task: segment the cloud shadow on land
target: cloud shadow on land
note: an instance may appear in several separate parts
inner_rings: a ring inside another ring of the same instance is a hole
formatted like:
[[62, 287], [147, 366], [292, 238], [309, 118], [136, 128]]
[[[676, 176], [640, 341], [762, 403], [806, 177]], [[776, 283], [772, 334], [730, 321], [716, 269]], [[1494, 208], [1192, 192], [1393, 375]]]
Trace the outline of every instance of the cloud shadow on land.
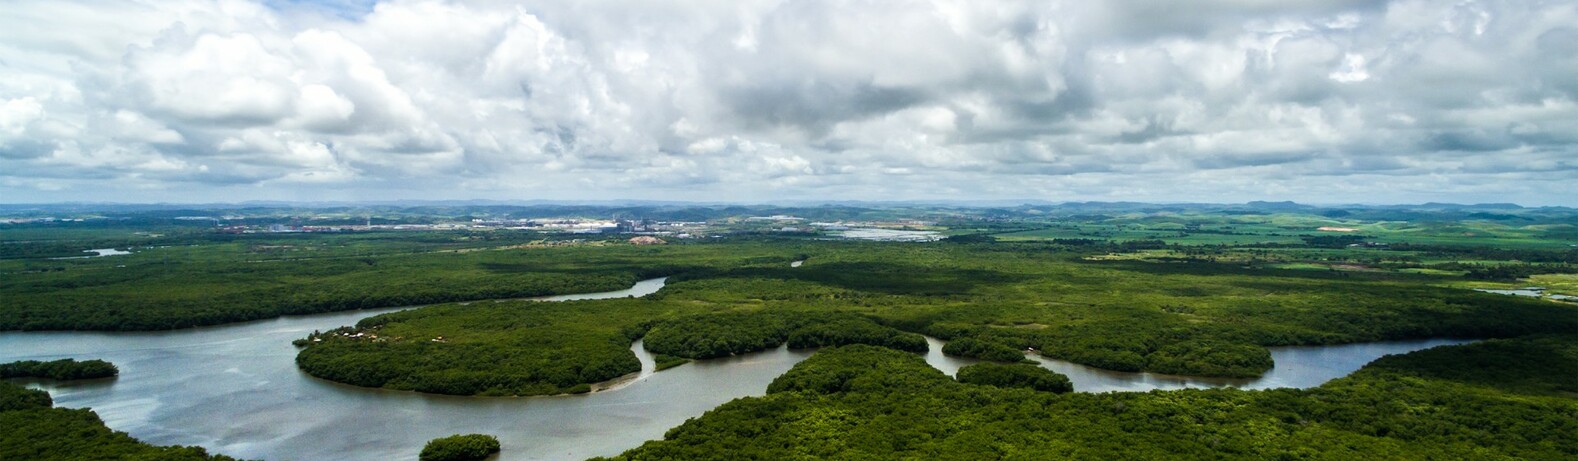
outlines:
[[844, 289], [900, 295], [952, 295], [969, 293], [984, 285], [1015, 283], [1030, 280], [1028, 276], [981, 269], [939, 268], [900, 263], [858, 262], [834, 262], [793, 268], [747, 268], [724, 271], [708, 274], [706, 278], [757, 278], [807, 281]]

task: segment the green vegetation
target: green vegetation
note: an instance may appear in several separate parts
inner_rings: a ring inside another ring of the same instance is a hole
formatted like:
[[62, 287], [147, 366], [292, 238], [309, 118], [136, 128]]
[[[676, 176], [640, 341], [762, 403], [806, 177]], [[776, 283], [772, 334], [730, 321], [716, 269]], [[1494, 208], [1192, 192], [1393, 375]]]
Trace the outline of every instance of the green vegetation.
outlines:
[[5, 412], [38, 408], [50, 408], [54, 404], [48, 392], [30, 389], [17, 385], [5, 382], [0, 382], [0, 412]]
[[500, 451], [500, 444], [496, 437], [490, 435], [476, 434], [456, 435], [434, 439], [428, 442], [421, 451], [419, 457], [420, 461], [480, 461]]
[[1547, 287], [1551, 293], [1569, 296], [1578, 296], [1578, 274], [1544, 274], [1531, 276], [1527, 282], [1537, 285]]
[[1174, 343], [1158, 349], [1147, 356], [1146, 368], [1155, 372], [1177, 374], [1199, 374], [1230, 377], [1255, 377], [1272, 368], [1274, 364], [1268, 350], [1251, 345], [1235, 344], [1219, 341], [1204, 340], [1200, 341]]
[[[632, 459], [1044, 459], [1054, 458], [1366, 459], [1565, 459], [1578, 456], [1578, 338], [1578, 304], [1469, 291], [1541, 284], [1554, 293], [1578, 294], [1578, 212], [1562, 208], [1525, 209], [1505, 205], [1317, 208], [1280, 202], [1241, 205], [1063, 204], [1002, 208], [494, 207], [352, 210], [226, 210], [240, 216], [186, 223], [187, 209], [86, 216], [87, 221], [0, 225], [0, 329], [158, 330], [337, 310], [429, 304], [301, 338], [297, 364], [310, 375], [360, 386], [460, 395], [531, 395], [588, 392], [597, 384], [640, 369], [629, 345], [639, 338], [657, 357], [657, 368], [779, 347], [826, 348], [773, 382], [766, 397], [733, 401], [622, 457]], [[1067, 394], [1067, 378], [1021, 362], [1026, 351], [1106, 369], [1249, 378], [1273, 367], [1267, 347], [1440, 337], [1509, 338], [1380, 359], [1353, 376], [1306, 390]], [[91, 411], [49, 408], [48, 395], [0, 386], [0, 427], [24, 429], [0, 434], [0, 459], [48, 457], [40, 453], [164, 453], [202, 458], [201, 449], [149, 447], [103, 427]], [[598, 237], [506, 228], [313, 234], [229, 234], [214, 226], [316, 223], [426, 223], [592, 214], [697, 221], [696, 239], [673, 238], [667, 246], [632, 246], [622, 236]], [[919, 244], [823, 240], [829, 233], [809, 228], [782, 233], [780, 222], [742, 218], [787, 213], [813, 220], [885, 220], [883, 227], [939, 230], [949, 239]], [[549, 303], [497, 299], [619, 289], [660, 274], [671, 276], [664, 291], [643, 298]], [[922, 333], [949, 340], [944, 353], [1001, 362], [972, 365], [951, 380], [906, 351], [925, 351]], [[50, 259], [113, 246], [136, 254], [100, 258]]]
[[[297, 343], [307, 347], [297, 356], [297, 364], [310, 375], [361, 386], [457, 395], [534, 395], [589, 392], [589, 385], [639, 371], [639, 362], [628, 350], [631, 342], [643, 334], [640, 321], [673, 310], [673, 306], [654, 298], [556, 303], [523, 301], [437, 306], [380, 315], [361, 320], [356, 327], [317, 333]], [[798, 348], [860, 343], [883, 345], [922, 353], [927, 347], [922, 336], [878, 325], [868, 319], [844, 314], [740, 312], [694, 315], [656, 322], [646, 334], [646, 348], [660, 355], [659, 368], [676, 366], [690, 359], [712, 358], [776, 347], [786, 342]]]
[[[1093, 259], [1080, 247], [1044, 243], [918, 244], [849, 242], [747, 241], [644, 249], [657, 259], [692, 268], [670, 278], [666, 289], [645, 298], [564, 303], [490, 302], [441, 305], [372, 317], [353, 328], [312, 336], [297, 362], [312, 375], [358, 385], [451, 394], [528, 395], [586, 391], [591, 384], [637, 371], [640, 365], [627, 349], [632, 340], [644, 337], [648, 351], [681, 358], [703, 359], [763, 350], [785, 344], [795, 348], [867, 343], [923, 352], [922, 332], [951, 341], [946, 353], [1017, 362], [1028, 347], [1052, 357], [1114, 370], [1234, 377], [1255, 376], [1272, 367], [1267, 346], [1335, 344], [1381, 340], [1442, 337], [1510, 337], [1578, 329], [1578, 308], [1553, 302], [1441, 288], [1436, 276], [1383, 273], [1358, 274], [1261, 268], [1206, 261], [1168, 262]], [[801, 252], [812, 256], [804, 266], [790, 269], [786, 262]], [[581, 249], [588, 253], [630, 251], [611, 247]]]
[[[917, 356], [875, 346], [854, 345], [824, 350], [769, 383], [768, 394], [789, 393], [800, 393], [812, 395], [825, 395], [849, 392], [863, 392], [881, 389], [909, 393], [916, 393], [952, 381]], [[890, 373], [871, 373], [870, 370], [886, 370]]]
[[[637, 369], [627, 342], [644, 336], [649, 350], [680, 359], [718, 357], [770, 348], [868, 344], [922, 351], [921, 332], [951, 341], [947, 353], [1012, 363], [1028, 348], [1052, 357], [1109, 369], [1236, 377], [1256, 376], [1272, 366], [1266, 347], [1434, 337], [1492, 338], [1578, 329], [1571, 305], [1463, 291], [1505, 283], [1472, 277], [1551, 279], [1552, 274], [1577, 272], [1578, 214], [1566, 209], [1525, 209], [1500, 205], [1322, 209], [1282, 203], [1241, 205], [1064, 204], [992, 209], [908, 208], [634, 207], [483, 207], [130, 212], [95, 221], [0, 225], [0, 245], [10, 251], [0, 262], [0, 329], [160, 329], [344, 309], [449, 303], [387, 316], [301, 341], [300, 366], [316, 376], [359, 385], [458, 394], [535, 394], [586, 391], [590, 384]], [[621, 237], [592, 237], [514, 229], [306, 234], [226, 234], [176, 218], [187, 215], [241, 215], [223, 220], [253, 223], [362, 223], [424, 223], [564, 215], [557, 213], [596, 213], [698, 221], [719, 239], [677, 239], [663, 246], [632, 246]], [[742, 216], [791, 213], [810, 219], [916, 220], [899, 225], [947, 230], [946, 242], [915, 244], [814, 240], [820, 231], [774, 234], [774, 223]], [[655, 275], [673, 275], [665, 291], [641, 300], [591, 301], [549, 306], [465, 301], [616, 289]], [[135, 255], [53, 261], [36, 255], [108, 246], [134, 248]]]
[[647, 349], [655, 353], [694, 359], [708, 359], [768, 349], [784, 343], [787, 337], [789, 327], [783, 319], [777, 316], [755, 312], [740, 312], [703, 315], [695, 315], [662, 322], [648, 331], [644, 342]]
[[654, 371], [662, 371], [688, 363], [692, 360], [689, 359], [660, 354], [654, 354], [655, 363], [654, 366]]
[[[661, 441], [652, 441], [613, 460], [695, 459], [1248, 459], [1570, 459], [1578, 455], [1578, 400], [1571, 391], [1578, 361], [1578, 336], [1544, 336], [1440, 348], [1381, 359], [1353, 375], [1310, 390], [1189, 390], [1142, 393], [1060, 394], [955, 383], [913, 355], [861, 345], [820, 351], [775, 381], [766, 397], [737, 399], [669, 431]], [[1476, 370], [1472, 365], [1498, 363], [1489, 371]]]
[[363, 319], [356, 327], [313, 335], [296, 359], [302, 370], [317, 377], [362, 386], [458, 395], [538, 395], [590, 391], [589, 385], [639, 371], [640, 363], [628, 349], [632, 339], [621, 319], [640, 318], [659, 306], [648, 300], [612, 300], [557, 303], [522, 301], [476, 303], [468, 306], [453, 304], [390, 313]]
[[801, 326], [790, 333], [787, 344], [792, 348], [809, 348], [858, 344], [874, 345], [912, 352], [925, 352], [929, 349], [924, 337], [918, 334], [901, 332], [893, 328], [879, 325], [867, 319], [851, 316], [829, 316], [820, 321], [813, 321]]
[[1039, 391], [1062, 393], [1073, 391], [1073, 385], [1066, 376], [1038, 366], [1029, 364], [1004, 364], [987, 362], [966, 366], [958, 371], [957, 380], [962, 383], [994, 386], [1002, 388], [1026, 388]]
[[[514, 249], [306, 259], [278, 259], [251, 249], [264, 244], [229, 243], [195, 248], [166, 248], [117, 258], [111, 267], [104, 258], [24, 263], [19, 275], [0, 277], [0, 292], [6, 293], [7, 302], [0, 306], [0, 330], [83, 329], [106, 330], [158, 330], [268, 318], [284, 315], [471, 300], [616, 290], [630, 286], [636, 280], [679, 270], [631, 246], [595, 251], [573, 248]], [[329, 237], [301, 237], [294, 245], [331, 245], [345, 243]]]
[[47, 362], [33, 361], [22, 361], [0, 364], [0, 378], [22, 378], [27, 377], [66, 380], [91, 379], [112, 377], [118, 375], [118, 369], [111, 363], [101, 360], [95, 360], [77, 361], [73, 359], [61, 359]]
[[1017, 362], [1025, 360], [1024, 353], [1020, 350], [997, 343], [970, 337], [960, 337], [944, 345], [943, 351], [945, 354], [965, 357], [969, 357], [1000, 362]]
[[880, 325], [869, 319], [853, 315], [834, 313], [811, 313], [791, 311], [752, 311], [688, 316], [659, 322], [647, 333], [645, 346], [652, 352], [694, 359], [713, 358], [763, 350], [786, 344], [797, 349], [854, 344], [868, 344], [915, 352], [926, 352], [927, 345], [922, 335], [902, 332], [893, 328]]
[[1434, 348], [1403, 355], [1385, 356], [1373, 362], [1357, 376], [1371, 376], [1384, 375], [1406, 378], [1449, 381], [1484, 388], [1493, 388], [1513, 393], [1562, 397], [1578, 400], [1578, 337], [1570, 335], [1539, 335], [1513, 339], [1489, 340], [1467, 346]]
[[160, 460], [176, 461], [197, 460], [229, 461], [234, 459], [220, 455], [210, 455], [203, 448], [178, 446], [153, 446], [138, 441], [125, 433], [108, 429], [93, 410], [54, 408], [48, 393], [0, 381], [0, 429], [0, 459], [11, 460], [67, 461], [92, 460]]

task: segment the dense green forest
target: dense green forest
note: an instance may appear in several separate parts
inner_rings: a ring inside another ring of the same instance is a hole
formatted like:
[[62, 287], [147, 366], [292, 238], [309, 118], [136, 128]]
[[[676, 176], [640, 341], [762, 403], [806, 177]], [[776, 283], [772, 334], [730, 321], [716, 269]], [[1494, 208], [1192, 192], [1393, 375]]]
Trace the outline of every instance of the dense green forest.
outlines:
[[112, 377], [118, 375], [118, 369], [111, 363], [101, 360], [94, 360], [78, 361], [74, 359], [62, 359], [48, 362], [34, 361], [22, 361], [0, 364], [0, 378], [43, 378], [61, 380], [94, 379]]
[[986, 362], [963, 367], [957, 373], [957, 380], [962, 383], [994, 386], [1004, 388], [1027, 388], [1039, 391], [1062, 393], [1073, 391], [1073, 385], [1066, 376], [1036, 365], [1019, 363], [1007, 364]]
[[[1374, 253], [1374, 249], [1190, 247], [1197, 255], [1171, 259], [1146, 257], [1140, 247], [1103, 240], [1008, 240], [985, 238], [919, 244], [748, 237], [646, 247], [609, 240], [558, 246], [538, 243], [539, 234], [492, 232], [183, 236], [191, 246], [175, 246], [108, 258], [0, 261], [0, 289], [9, 301], [0, 306], [0, 329], [163, 329], [322, 311], [451, 302], [419, 311], [379, 317], [359, 327], [386, 331], [319, 336], [303, 351], [299, 363], [315, 376], [361, 385], [457, 394], [534, 394], [584, 391], [589, 384], [636, 370], [627, 342], [645, 335], [649, 349], [675, 358], [707, 358], [777, 347], [807, 347], [861, 343], [922, 350], [919, 332], [949, 340], [949, 354], [1016, 362], [1027, 348], [1052, 357], [1115, 370], [1240, 377], [1255, 376], [1274, 366], [1265, 347], [1435, 337], [1505, 337], [1578, 328], [1571, 306], [1444, 288], [1464, 280], [1461, 274], [1299, 270], [1253, 262]], [[672, 275], [668, 289], [637, 302], [593, 301], [553, 307], [464, 301], [618, 289], [656, 275]], [[1199, 225], [1150, 220], [1142, 223], [1078, 226], [1070, 232], [1138, 232], [1134, 228], [1273, 234], [1265, 224]], [[1571, 250], [1520, 246], [1520, 251], [1557, 255]], [[24, 228], [7, 237], [42, 238], [48, 233]], [[1453, 246], [1431, 240], [1429, 254], [1446, 254]]]
[[[1569, 459], [1578, 456], [1578, 338], [1578, 304], [1484, 293], [1468, 288], [1518, 288], [1540, 279], [1555, 293], [1578, 294], [1578, 211], [1494, 205], [1320, 208], [1274, 203], [1215, 205], [1071, 204], [986, 208], [928, 207], [474, 207], [179, 210], [114, 210], [81, 220], [0, 225], [0, 330], [161, 330], [338, 310], [430, 304], [299, 339], [298, 366], [313, 376], [354, 385], [457, 395], [531, 395], [589, 392], [594, 384], [638, 371], [632, 340], [658, 355], [658, 368], [778, 347], [825, 348], [772, 383], [766, 397], [733, 401], [624, 456], [630, 459], [1045, 459], [1052, 458], [1367, 459]], [[1275, 366], [1266, 347], [1442, 337], [1505, 338], [1384, 358], [1349, 377], [1309, 390], [1201, 390], [1071, 395], [1066, 377], [1023, 362], [1027, 351], [1105, 369], [1252, 378]], [[148, 446], [104, 427], [92, 411], [51, 408], [48, 394], [0, 384], [0, 459], [210, 459], [200, 448]], [[704, 221], [695, 236], [660, 246], [631, 246], [626, 235], [596, 236], [468, 226], [477, 220], [578, 215]], [[790, 213], [810, 220], [882, 220], [880, 227], [931, 230], [951, 236], [938, 243], [839, 241], [831, 228], [780, 232], [782, 222], [745, 217]], [[462, 222], [469, 225], [449, 231], [240, 234], [217, 231], [223, 225]], [[664, 290], [642, 298], [550, 303], [500, 299], [620, 289], [654, 276], [671, 276]], [[945, 354], [986, 359], [951, 379], [920, 361], [924, 334], [948, 340]], [[105, 372], [91, 362], [10, 364], [27, 375], [85, 376]], [[131, 255], [69, 259], [92, 247], [133, 249]], [[194, 224], [182, 216], [227, 214]]]
[[879, 324], [868, 318], [845, 313], [778, 310], [760, 310], [756, 311], [693, 315], [657, 322], [646, 334], [645, 347], [652, 352], [686, 358], [699, 359], [713, 358], [763, 350], [783, 345], [798, 349], [855, 344], [868, 344], [915, 352], [926, 352], [927, 346], [924, 337]]
[[[1022, 360], [1027, 348], [1057, 358], [1108, 369], [1251, 378], [1274, 366], [1266, 347], [1442, 337], [1507, 337], [1578, 330], [1578, 307], [1557, 303], [1432, 286], [1432, 276], [1413, 274], [1353, 274], [1250, 267], [1204, 261], [1164, 263], [1126, 260], [1093, 260], [1080, 248], [1042, 242], [922, 244], [756, 240], [645, 249], [653, 258], [681, 268], [662, 291], [646, 298], [549, 304], [530, 302], [447, 304], [372, 317], [351, 328], [306, 338], [297, 363], [314, 376], [358, 385], [450, 394], [540, 394], [588, 391], [591, 384], [636, 371], [639, 365], [627, 346], [643, 336], [647, 350], [673, 357], [703, 359], [773, 348], [869, 344], [913, 351], [926, 350], [920, 332], [951, 341], [946, 353], [1006, 362]], [[593, 248], [582, 252], [629, 252], [628, 248]], [[801, 267], [788, 267], [789, 259], [809, 256]]]
[[198, 460], [229, 461], [234, 459], [220, 455], [210, 455], [202, 447], [154, 446], [143, 443], [123, 433], [107, 428], [97, 414], [87, 409], [54, 408], [48, 393], [0, 381], [0, 429], [0, 459], [9, 460], [64, 461], [101, 460], [158, 460], [175, 461]]
[[[531, 395], [587, 392], [592, 384], [639, 371], [639, 363], [629, 349], [631, 341], [645, 334], [648, 350], [675, 358], [705, 359], [761, 350], [788, 343], [791, 347], [804, 348], [858, 343], [879, 345], [923, 353], [927, 345], [921, 335], [903, 332], [851, 314], [742, 312], [680, 316], [671, 320], [638, 322], [668, 312], [686, 312], [654, 298], [559, 303], [520, 301], [466, 305], [453, 304], [386, 314], [363, 319], [356, 327], [319, 333], [296, 343], [307, 347], [298, 355], [297, 365], [313, 376], [362, 386], [458, 395]], [[682, 363], [669, 359], [666, 366]]]
[[1571, 459], [1578, 455], [1578, 336], [1537, 336], [1434, 349], [1380, 359], [1351, 376], [1308, 390], [1243, 391], [1230, 389], [1091, 394], [1063, 394], [957, 383], [911, 354], [861, 345], [822, 350], [773, 382], [766, 397], [737, 399], [669, 431], [664, 437], [612, 459], [624, 460], [841, 459], [1246, 459]]
[[[241, 234], [220, 232], [223, 225], [312, 224], [429, 224], [434, 222], [581, 216], [692, 220], [733, 243], [775, 234], [763, 223], [739, 217], [787, 213], [811, 220], [852, 219], [915, 223], [956, 236], [955, 242], [1041, 242], [1090, 256], [1116, 253], [1147, 261], [1215, 261], [1241, 268], [1291, 268], [1332, 271], [1334, 277], [1376, 277], [1379, 270], [1396, 277], [1426, 273], [1446, 276], [1412, 282], [1432, 286], [1463, 280], [1505, 285], [1536, 274], [1578, 273], [1578, 212], [1569, 209], [1429, 204], [1421, 206], [1322, 208], [1294, 204], [1186, 205], [1071, 203], [988, 208], [883, 205], [806, 207], [736, 206], [504, 206], [224, 207], [213, 209], [147, 206], [80, 206], [0, 208], [13, 217], [40, 217], [55, 213], [84, 220], [0, 224], [0, 290], [9, 301], [0, 306], [0, 330], [161, 330], [317, 312], [606, 290], [646, 277], [722, 269], [722, 257], [741, 251], [792, 257], [814, 253], [806, 249], [784, 254], [745, 245], [720, 250], [709, 245], [683, 245], [660, 249], [602, 244], [623, 242], [619, 237], [592, 236], [584, 245], [555, 246], [584, 236], [496, 228], [441, 231]], [[1063, 350], [1065, 356], [1127, 368], [1144, 367], [1143, 360], [1124, 353], [1091, 354]], [[106, 258], [50, 259], [82, 255], [87, 248], [127, 248], [135, 254]], [[1359, 233], [1334, 235], [1316, 231], [1322, 226], [1345, 226]], [[776, 244], [817, 245], [803, 239], [771, 239]], [[1251, 366], [1222, 373], [1247, 374]], [[859, 279], [858, 269], [844, 276]]]
[[[437, 242], [418, 253], [379, 253], [382, 246], [403, 247], [405, 242], [395, 237], [379, 244], [329, 237], [302, 236], [282, 242], [230, 243], [200, 247], [162, 250], [163, 256], [147, 254], [119, 256], [112, 267], [102, 258], [13, 263], [22, 266], [16, 275], [0, 276], [0, 289], [8, 301], [0, 305], [0, 330], [159, 330], [269, 318], [285, 315], [485, 299], [531, 297], [555, 294], [607, 291], [625, 288], [640, 279], [681, 272], [696, 264], [708, 264], [709, 252], [686, 252], [684, 248], [659, 252], [627, 245], [595, 248], [551, 247], [520, 250], [436, 251], [445, 245]], [[281, 257], [259, 247], [321, 247], [322, 257]], [[351, 251], [339, 245], [368, 248]]]
[[497, 438], [490, 435], [480, 434], [457, 435], [433, 439], [426, 444], [419, 455], [419, 461], [480, 461], [500, 451], [500, 444]]
[[523, 301], [485, 302], [468, 305], [450, 304], [375, 316], [362, 320], [356, 328], [315, 335], [296, 360], [303, 371], [318, 377], [361, 386], [461, 395], [535, 395], [590, 391], [589, 385], [640, 370], [640, 363], [628, 349], [632, 340], [626, 319], [644, 317], [660, 306], [650, 300], [620, 300], [555, 303]]
[[1024, 351], [995, 342], [983, 340], [972, 337], [958, 337], [943, 346], [943, 352], [948, 355], [968, 357], [1000, 362], [1016, 362], [1025, 360]]

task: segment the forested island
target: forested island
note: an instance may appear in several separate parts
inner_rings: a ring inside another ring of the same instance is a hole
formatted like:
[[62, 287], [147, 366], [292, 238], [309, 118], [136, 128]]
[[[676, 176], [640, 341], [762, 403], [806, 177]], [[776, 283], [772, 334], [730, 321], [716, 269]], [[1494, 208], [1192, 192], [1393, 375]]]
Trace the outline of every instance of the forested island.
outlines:
[[962, 383], [985, 385], [1007, 388], [1026, 388], [1044, 392], [1064, 393], [1074, 391], [1073, 386], [1068, 377], [1035, 365], [1019, 363], [1009, 364], [992, 363], [988, 362], [963, 367], [958, 371], [957, 380]]
[[431, 440], [426, 444], [419, 455], [419, 461], [480, 461], [492, 455], [500, 452], [500, 444], [496, 437], [483, 434], [460, 434]]

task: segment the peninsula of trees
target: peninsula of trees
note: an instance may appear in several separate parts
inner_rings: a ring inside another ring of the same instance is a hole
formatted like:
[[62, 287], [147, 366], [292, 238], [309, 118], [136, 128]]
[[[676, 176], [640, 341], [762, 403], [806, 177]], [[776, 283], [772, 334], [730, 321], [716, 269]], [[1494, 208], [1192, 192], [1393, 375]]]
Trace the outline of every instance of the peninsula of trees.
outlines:
[[58, 380], [72, 380], [105, 378], [116, 376], [119, 371], [113, 364], [102, 360], [94, 360], [78, 361], [74, 359], [62, 359], [48, 362], [34, 361], [22, 361], [0, 364], [0, 378], [44, 378]]

